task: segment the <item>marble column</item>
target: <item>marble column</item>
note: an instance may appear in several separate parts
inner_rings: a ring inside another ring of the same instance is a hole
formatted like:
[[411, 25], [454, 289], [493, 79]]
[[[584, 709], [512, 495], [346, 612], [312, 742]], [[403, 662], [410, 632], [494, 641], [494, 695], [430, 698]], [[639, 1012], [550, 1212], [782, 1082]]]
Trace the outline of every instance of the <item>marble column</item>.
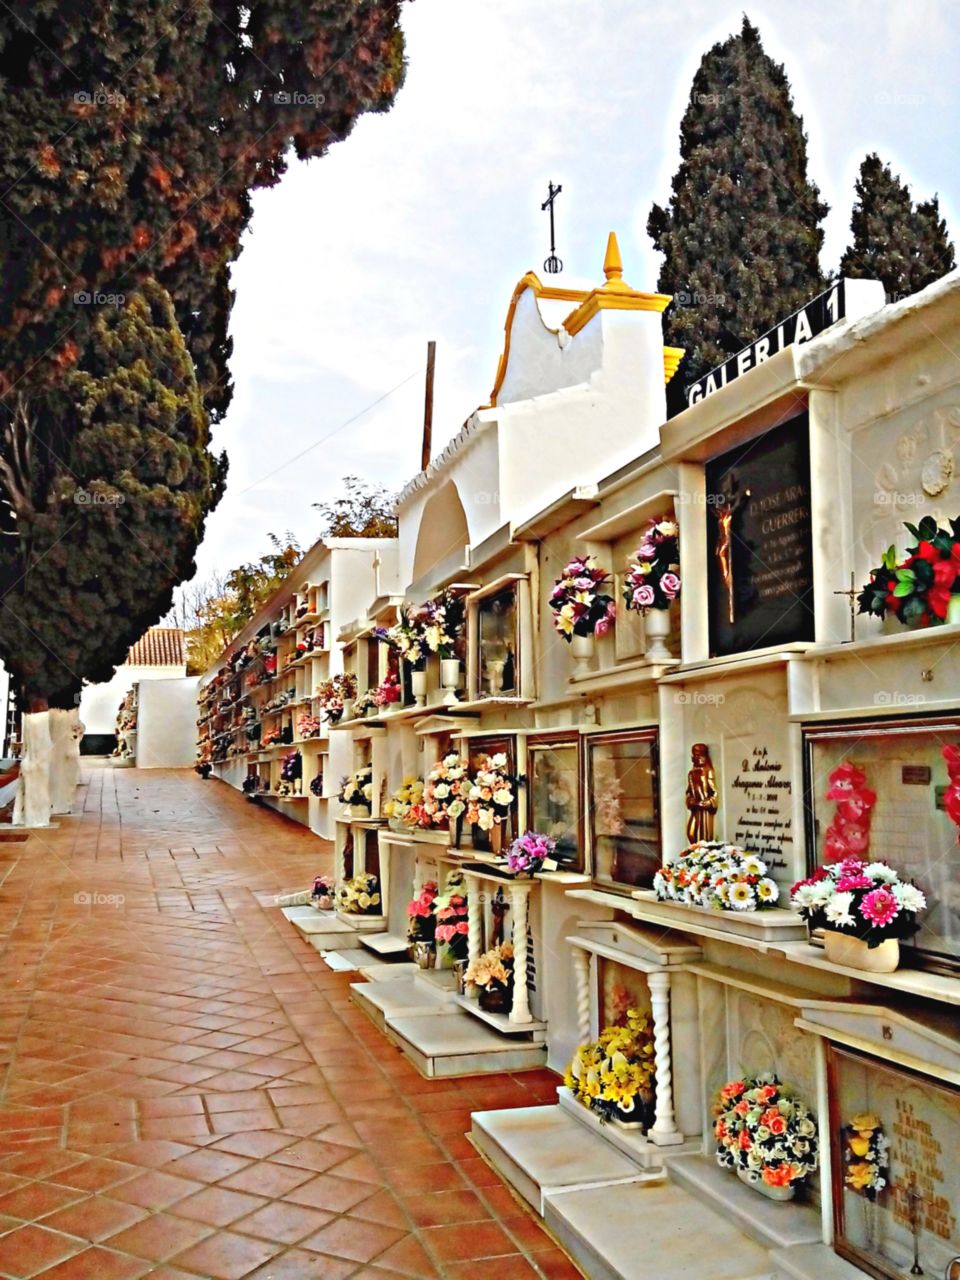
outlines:
[[660, 970], [648, 974], [648, 981], [651, 997], [656, 1075], [655, 1121], [649, 1136], [656, 1145], [676, 1145], [683, 1142], [683, 1135], [677, 1131], [673, 1102], [670, 1022], [670, 989], [671, 977], [668, 971]]
[[572, 951], [572, 957], [574, 972], [578, 1044], [585, 1044], [591, 1040], [591, 994], [590, 971], [591, 967], [590, 952], [575, 946]]
[[510, 1023], [529, 1023], [532, 1019], [529, 1004], [528, 973], [528, 909], [530, 885], [514, 881], [509, 890], [512, 925], [512, 941], [514, 953], [514, 981], [513, 1000], [509, 1018]]
[[[483, 908], [481, 899], [483, 895], [478, 881], [471, 878], [468, 883], [467, 894], [468, 936], [468, 962], [471, 966], [483, 952]], [[471, 983], [471, 990], [476, 991], [475, 986]]]

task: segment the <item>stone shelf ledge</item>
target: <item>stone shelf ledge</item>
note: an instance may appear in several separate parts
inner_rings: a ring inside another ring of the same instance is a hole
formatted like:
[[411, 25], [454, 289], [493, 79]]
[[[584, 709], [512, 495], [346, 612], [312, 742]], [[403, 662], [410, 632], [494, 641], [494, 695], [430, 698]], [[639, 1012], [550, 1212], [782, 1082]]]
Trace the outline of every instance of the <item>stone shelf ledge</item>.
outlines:
[[531, 1033], [535, 1042], [543, 1042], [546, 1037], [547, 1022], [531, 1019], [521, 1022], [511, 1022], [509, 1013], [490, 1012], [481, 1008], [477, 998], [464, 995], [454, 996], [454, 1003], [493, 1028], [505, 1037]]

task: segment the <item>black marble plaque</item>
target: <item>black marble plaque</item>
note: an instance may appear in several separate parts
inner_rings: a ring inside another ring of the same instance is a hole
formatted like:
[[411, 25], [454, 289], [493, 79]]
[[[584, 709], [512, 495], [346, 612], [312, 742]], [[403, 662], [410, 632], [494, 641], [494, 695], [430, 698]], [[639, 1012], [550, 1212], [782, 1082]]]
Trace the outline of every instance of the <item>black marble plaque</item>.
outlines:
[[790, 642], [814, 640], [813, 591], [808, 417], [805, 412], [706, 463], [706, 506], [708, 563], [708, 597], [711, 655], [726, 655]]

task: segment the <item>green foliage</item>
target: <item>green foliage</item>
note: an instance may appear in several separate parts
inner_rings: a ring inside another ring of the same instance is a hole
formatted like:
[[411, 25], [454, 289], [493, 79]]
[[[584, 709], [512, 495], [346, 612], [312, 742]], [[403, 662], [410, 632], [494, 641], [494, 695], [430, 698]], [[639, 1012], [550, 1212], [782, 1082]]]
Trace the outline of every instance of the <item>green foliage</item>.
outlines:
[[[69, 703], [81, 680], [106, 681], [133, 643], [169, 609], [175, 584], [191, 575], [206, 516], [222, 495], [227, 464], [209, 453], [210, 430], [194, 370], [167, 293], [155, 282], [147, 282], [120, 307], [102, 309], [92, 330], [82, 366], [68, 372], [60, 387], [21, 405], [22, 431], [5, 440], [0, 474], [6, 498], [0, 518], [9, 536], [0, 538], [0, 653], [28, 699]], [[55, 440], [58, 447], [37, 451], [36, 440]]]
[[171, 294], [210, 412], [220, 417], [230, 400], [227, 325], [232, 298], [226, 268], [236, 258], [251, 211], [250, 191], [279, 181], [291, 150], [300, 158], [320, 156], [349, 134], [361, 113], [388, 110], [405, 74], [398, 0], [210, 0], [200, 4], [161, 0], [140, 4], [51, 0], [11, 0], [0, 7], [0, 259], [4, 266], [0, 298], [0, 395], [6, 394], [28, 370], [32, 380], [55, 380], [81, 359], [97, 307], [75, 302], [77, 295], [130, 294], [145, 278], [156, 278]]
[[948, 236], [945, 220], [941, 218], [937, 196], [914, 206], [909, 187], [874, 153], [864, 158], [856, 185], [856, 198], [851, 221], [853, 240], [840, 262], [840, 274], [855, 278], [879, 279], [883, 284], [888, 299], [894, 301], [917, 292], [953, 269], [955, 262], [954, 247]]
[[397, 536], [398, 522], [395, 513], [395, 497], [380, 484], [369, 484], [355, 476], [345, 476], [343, 482], [345, 493], [334, 501], [312, 505], [322, 514], [324, 521], [320, 537], [341, 538], [359, 537], [372, 538], [391, 538]]
[[785, 70], [764, 52], [758, 30], [744, 17], [741, 32], [710, 48], [700, 63], [680, 129], [681, 163], [672, 181], [672, 193], [667, 209], [653, 205], [647, 229], [664, 258], [657, 287], [675, 298], [664, 317], [665, 342], [688, 350], [677, 383], [692, 380], [718, 365], [818, 293], [824, 284], [818, 257], [823, 241], [822, 221], [829, 209], [807, 176], [807, 149], [802, 118], [795, 113]]

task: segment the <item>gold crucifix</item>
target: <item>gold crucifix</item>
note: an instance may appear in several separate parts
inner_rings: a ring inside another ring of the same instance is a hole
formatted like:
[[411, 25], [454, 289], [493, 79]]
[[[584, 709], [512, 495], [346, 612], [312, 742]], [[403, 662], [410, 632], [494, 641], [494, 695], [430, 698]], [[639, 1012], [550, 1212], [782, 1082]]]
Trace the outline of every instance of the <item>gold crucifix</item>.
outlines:
[[849, 603], [851, 631], [849, 643], [855, 642], [856, 612], [856, 604], [859, 592], [856, 586], [856, 580], [855, 573], [851, 571], [850, 578], [850, 588], [844, 591], [836, 590], [832, 593], [836, 595], [847, 597]]

